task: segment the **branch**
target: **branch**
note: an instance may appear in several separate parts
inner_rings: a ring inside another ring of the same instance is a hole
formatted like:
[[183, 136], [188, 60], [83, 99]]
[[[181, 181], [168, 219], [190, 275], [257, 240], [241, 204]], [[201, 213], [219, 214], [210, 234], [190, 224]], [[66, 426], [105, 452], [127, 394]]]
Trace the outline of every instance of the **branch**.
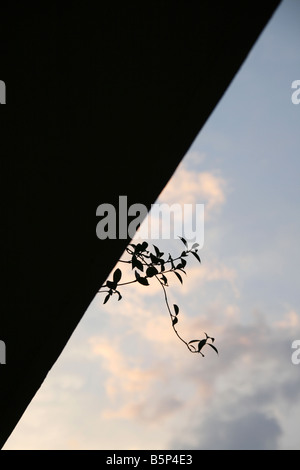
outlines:
[[[121, 283], [119, 282], [122, 276], [121, 270], [117, 268], [113, 274], [113, 281], [107, 280], [105, 284], [99, 289], [98, 293], [107, 293], [103, 303], [106, 303], [113, 294], [118, 294], [120, 301], [122, 297], [117, 288], [138, 282], [143, 285], [148, 286], [149, 284], [148, 279], [155, 277], [157, 281], [163, 289], [165, 303], [171, 320], [173, 330], [181, 342], [183, 342], [190, 352], [195, 353], [200, 353], [204, 358], [204, 354], [200, 351], [207, 344], [213, 348], [218, 355], [218, 351], [213, 344], [214, 339], [206, 334], [206, 338], [201, 340], [192, 340], [188, 342], [179, 334], [175, 326], [178, 322], [179, 307], [174, 304], [174, 313], [172, 313], [169, 303], [166, 288], [168, 286], [165, 274], [172, 272], [176, 275], [180, 282], [183, 283], [182, 279], [178, 271], [186, 273], [183, 269], [187, 263], [185, 259], [191, 253], [201, 264], [201, 261], [196, 249], [199, 245], [195, 242], [190, 250], [188, 248], [187, 241], [180, 237], [186, 248], [177, 258], [172, 258], [170, 254], [167, 261], [162, 258], [163, 254], [154, 244], [155, 254], [151, 253], [147, 250], [148, 244], [147, 242], [136, 244], [130, 244], [134, 249], [127, 247], [126, 252], [131, 256], [131, 260], [124, 260], [120, 259], [119, 262], [128, 264], [132, 264], [132, 269], [135, 269], [135, 273], [136, 279]], [[144, 272], [144, 266], [147, 266], [146, 275], [142, 277], [139, 272]], [[171, 268], [165, 271], [165, 264], [171, 263]], [[180, 263], [175, 267], [174, 262], [180, 259]], [[198, 343], [198, 347], [195, 347], [194, 343]], [[158, 270], [156, 267], [160, 267], [160, 274]], [[161, 280], [159, 277], [161, 274]]]

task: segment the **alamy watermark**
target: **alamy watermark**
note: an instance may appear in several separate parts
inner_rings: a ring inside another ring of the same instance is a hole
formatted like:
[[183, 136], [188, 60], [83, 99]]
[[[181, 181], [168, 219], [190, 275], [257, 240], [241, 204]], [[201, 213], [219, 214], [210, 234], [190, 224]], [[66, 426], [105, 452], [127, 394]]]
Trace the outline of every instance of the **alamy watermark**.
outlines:
[[0, 365], [2, 364], [6, 364], [6, 345], [4, 341], [0, 340]]
[[174, 239], [180, 236], [184, 237], [187, 241], [199, 243], [199, 248], [202, 248], [204, 243], [204, 204], [172, 204], [160, 203], [152, 204], [149, 214], [146, 206], [142, 204], [138, 203], [133, 204], [128, 207], [127, 200], [127, 196], [119, 196], [119, 204], [117, 209], [111, 204], [105, 203], [98, 206], [95, 215], [101, 218], [96, 227], [96, 234], [99, 239], [125, 239], [129, 238], [152, 239]]
[[292, 353], [291, 360], [294, 365], [296, 365], [300, 364], [300, 339], [293, 341], [291, 347], [293, 349], [295, 349], [296, 350]]
[[291, 98], [292, 103], [296, 105], [300, 103], [300, 80], [294, 80], [292, 83], [291, 88], [296, 90], [292, 93]]
[[6, 104], [6, 86], [4, 81], [2, 80], [0, 80], [0, 104]]

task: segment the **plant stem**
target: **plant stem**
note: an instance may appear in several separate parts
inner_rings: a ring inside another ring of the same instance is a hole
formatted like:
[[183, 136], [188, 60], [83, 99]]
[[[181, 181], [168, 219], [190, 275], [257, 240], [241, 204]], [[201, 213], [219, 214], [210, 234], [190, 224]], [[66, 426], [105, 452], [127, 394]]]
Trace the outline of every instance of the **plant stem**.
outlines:
[[[173, 324], [173, 318], [176, 317], [176, 316], [172, 314], [169, 304], [165, 286], [161, 280], [159, 278], [157, 274], [156, 273], [154, 277], [155, 277], [161, 286], [163, 290], [164, 294], [165, 301], [171, 320], [173, 329], [178, 338], [186, 345], [190, 352], [197, 352], [193, 350], [192, 350], [187, 342], [181, 337]], [[146, 262], [145, 263], [149, 266], [151, 266], [152, 262], [150, 265]], [[171, 270], [167, 271], [165, 273], [173, 271]], [[143, 254], [139, 255], [143, 258]]]

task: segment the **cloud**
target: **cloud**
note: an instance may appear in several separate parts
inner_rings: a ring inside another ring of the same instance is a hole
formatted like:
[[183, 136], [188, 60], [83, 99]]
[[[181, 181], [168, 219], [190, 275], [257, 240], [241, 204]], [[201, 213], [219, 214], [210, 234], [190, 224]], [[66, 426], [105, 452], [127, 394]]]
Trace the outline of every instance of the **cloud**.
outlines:
[[[109, 338], [104, 332], [95, 335], [88, 331], [81, 339], [83, 345], [89, 344], [79, 374], [72, 372], [74, 356], [67, 354], [55, 375], [51, 374], [41, 392], [31, 406], [31, 411], [26, 414], [10, 443], [10, 448], [107, 448], [115, 448], [210, 449], [222, 448], [227, 449], [257, 449], [296, 448], [299, 423], [293, 417], [299, 415], [300, 409], [299, 369], [291, 363], [293, 328], [283, 328], [267, 316], [261, 315], [250, 316], [247, 322], [242, 324], [238, 305], [227, 303], [221, 308], [216, 304], [207, 305], [201, 316], [187, 316], [182, 312], [180, 327], [190, 335], [196, 335], [204, 330], [216, 337], [215, 345], [219, 348], [219, 356], [207, 347], [205, 358], [189, 353], [176, 337], [170, 327], [168, 316], [154, 311], [147, 304], [146, 314], [137, 321], [133, 312], [122, 317], [118, 328], [111, 327]], [[47, 436], [38, 435], [38, 430], [47, 421]], [[110, 320], [119, 318], [117, 311]], [[144, 304], [139, 300], [141, 310]]]
[[218, 171], [210, 171], [198, 172], [187, 169], [184, 162], [178, 168], [173, 176], [162, 192], [138, 231], [134, 238], [137, 239], [174, 239], [178, 236], [184, 236], [187, 240], [196, 241], [202, 246], [204, 238], [204, 221], [210, 220], [213, 214], [217, 212], [226, 201], [226, 193], [228, 189], [228, 184]]
[[[169, 299], [171, 305], [178, 302], [180, 309], [178, 331], [187, 340], [203, 337], [204, 331], [216, 338], [215, 344], [219, 351], [218, 357], [212, 349], [204, 348], [205, 359], [189, 352], [172, 331], [169, 318], [159, 284], [152, 296], [152, 288], [130, 289], [129, 295], [124, 291], [125, 304], [115, 302], [110, 311], [112, 325], [119, 324], [115, 338], [119, 353], [113, 361], [120, 363], [119, 367], [111, 367], [109, 357], [105, 369], [108, 375], [106, 379], [107, 395], [112, 401], [103, 408], [102, 418], [126, 425], [136, 423], [144, 427], [157, 425], [165, 436], [163, 447], [168, 448], [229, 448], [249, 449], [284, 448], [288, 442], [291, 447], [298, 445], [291, 436], [299, 431], [299, 424], [291, 418], [300, 411], [299, 399], [300, 391], [297, 366], [291, 363], [291, 343], [297, 336], [299, 329], [299, 316], [296, 309], [283, 310], [279, 321], [280, 306], [276, 306], [276, 316], [270, 311], [265, 314], [255, 312], [252, 303], [247, 307], [241, 288], [244, 272], [238, 264], [218, 259], [203, 252], [201, 266], [193, 259], [187, 267], [187, 276], [182, 287], [173, 274], [174, 280], [170, 277]], [[224, 189], [224, 199], [215, 199], [216, 203], [211, 205], [211, 210], [221, 206], [227, 198]], [[117, 381], [128, 381], [127, 388]], [[122, 356], [127, 358], [122, 366]], [[136, 382], [132, 379], [136, 371]]]
[[300, 318], [296, 311], [295, 310], [291, 310], [287, 313], [286, 313], [283, 319], [283, 320], [276, 322], [276, 325], [280, 328], [285, 329], [289, 329], [298, 327], [299, 330], [300, 322]]
[[198, 445], [196, 438], [194, 444], [188, 443], [188, 447], [180, 442], [174, 442], [172, 448], [182, 448], [210, 450], [266, 450], [277, 449], [279, 438], [282, 433], [278, 420], [264, 413], [255, 411], [253, 412], [247, 412], [236, 418], [221, 419], [216, 416], [206, 418], [199, 429], [193, 431], [200, 441]]
[[[108, 421], [138, 423], [142, 426], [160, 427], [161, 432], [169, 436], [171, 423], [175, 423], [169, 442], [165, 444], [165, 448], [235, 449], [271, 449], [282, 448], [287, 428], [290, 432], [288, 410], [300, 411], [297, 404], [300, 393], [297, 371], [291, 362], [291, 329], [284, 329], [276, 321], [272, 322], [264, 315], [253, 315], [246, 324], [241, 322], [239, 305], [235, 304], [224, 304], [222, 308], [217, 304], [211, 303], [200, 316], [189, 317], [182, 313], [180, 328], [187, 336], [206, 331], [216, 337], [215, 345], [219, 348], [219, 356], [207, 347], [204, 359], [197, 355], [190, 354], [178, 341], [171, 328], [167, 314], [152, 313], [149, 304], [146, 316], [138, 322], [133, 316], [127, 325], [136, 350], [126, 351], [127, 340], [120, 339], [112, 344], [98, 337], [90, 343], [96, 356], [102, 356], [104, 368], [108, 374], [105, 383], [107, 395], [111, 402], [102, 411], [102, 418]], [[149, 352], [153, 358], [149, 363]]]
[[159, 201], [170, 204], [177, 203], [193, 204], [198, 203], [205, 203], [208, 212], [224, 204], [226, 200], [226, 191], [227, 187], [225, 179], [219, 175], [218, 171], [213, 171], [197, 172], [188, 170], [183, 162], [177, 170], [159, 197]]
[[185, 295], [194, 291], [197, 292], [200, 286], [207, 286], [207, 284], [213, 284], [214, 289], [219, 289], [222, 284], [227, 290], [229, 285], [236, 298], [240, 297], [237, 282], [238, 275], [234, 268], [228, 266], [224, 263], [216, 261], [210, 261], [206, 260], [200, 265], [188, 265], [186, 269], [187, 277], [184, 277], [184, 282], [181, 291], [183, 295]]
[[103, 416], [106, 419], [117, 419], [136, 420], [139, 422], [146, 424], [153, 424], [157, 425], [161, 423], [175, 412], [182, 407], [183, 403], [171, 395], [167, 396], [161, 397], [156, 400], [147, 399], [126, 403], [123, 407], [119, 408], [108, 409], [104, 411]]
[[177, 428], [174, 437], [169, 444], [169, 448], [184, 449], [269, 449], [286, 448], [288, 442], [289, 447], [297, 446], [296, 439], [291, 438], [287, 439], [285, 435], [296, 436], [299, 431], [299, 424], [291, 421], [293, 415], [300, 413], [299, 396], [300, 398], [299, 376], [297, 367], [291, 364], [291, 331], [283, 330], [275, 323], [268, 322], [264, 316], [256, 317], [249, 324], [241, 324], [228, 318], [223, 320], [217, 331], [218, 344], [220, 355], [216, 361], [213, 356], [207, 354], [205, 360], [209, 361], [209, 365], [200, 362], [198, 367], [193, 364], [186, 368], [182, 380], [201, 384], [197, 391], [198, 405], [196, 399], [191, 399], [192, 407], [185, 411], [185, 424]]
[[182, 165], [194, 166], [197, 168], [199, 165], [199, 164], [204, 162], [207, 156], [205, 153], [194, 150], [189, 150], [187, 154], [185, 155], [184, 160], [181, 164]]
[[92, 354], [95, 356], [100, 356], [103, 360], [103, 367], [109, 374], [109, 376], [105, 383], [107, 394], [111, 399], [119, 398], [125, 394], [129, 394], [143, 391], [149, 387], [149, 383], [160, 373], [153, 368], [145, 369], [137, 365], [139, 361], [138, 358], [135, 362], [131, 357], [131, 365], [129, 364], [124, 355], [116, 344], [111, 344], [106, 338], [96, 337], [92, 337], [88, 340], [91, 346]]

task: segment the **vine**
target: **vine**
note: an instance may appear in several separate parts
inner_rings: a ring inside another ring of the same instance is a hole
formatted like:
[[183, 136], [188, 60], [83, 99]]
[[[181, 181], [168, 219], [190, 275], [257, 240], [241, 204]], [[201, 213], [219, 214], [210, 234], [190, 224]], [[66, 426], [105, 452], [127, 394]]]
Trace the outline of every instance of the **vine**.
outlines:
[[163, 291], [165, 303], [171, 320], [172, 327], [176, 335], [186, 346], [189, 351], [193, 353], [199, 353], [204, 357], [202, 350], [205, 345], [209, 345], [218, 355], [218, 349], [211, 343], [214, 343], [214, 338], [209, 336], [205, 333], [206, 337], [200, 340], [196, 339], [187, 342], [179, 333], [176, 327], [178, 323], [179, 308], [177, 304], [173, 304], [171, 309], [167, 293], [168, 281], [166, 274], [173, 273], [177, 278], [181, 284], [183, 284], [182, 273], [186, 274], [185, 268], [187, 264], [187, 258], [192, 254], [200, 264], [201, 260], [198, 254], [198, 243], [194, 243], [189, 250], [187, 242], [183, 237], [179, 237], [186, 248], [175, 259], [169, 252], [167, 260], [163, 258], [164, 254], [156, 245], [152, 245], [152, 252], [147, 242], [135, 244], [131, 243], [127, 246], [126, 251], [130, 258], [127, 260], [119, 260], [120, 262], [130, 264], [136, 278], [130, 281], [121, 283], [122, 271], [118, 268], [114, 271], [112, 280], [108, 280], [103, 284], [98, 293], [107, 293], [102, 304], [106, 304], [111, 297], [116, 294], [119, 302], [122, 298], [119, 288], [136, 282], [144, 286], [150, 286], [148, 279], [156, 279]]

